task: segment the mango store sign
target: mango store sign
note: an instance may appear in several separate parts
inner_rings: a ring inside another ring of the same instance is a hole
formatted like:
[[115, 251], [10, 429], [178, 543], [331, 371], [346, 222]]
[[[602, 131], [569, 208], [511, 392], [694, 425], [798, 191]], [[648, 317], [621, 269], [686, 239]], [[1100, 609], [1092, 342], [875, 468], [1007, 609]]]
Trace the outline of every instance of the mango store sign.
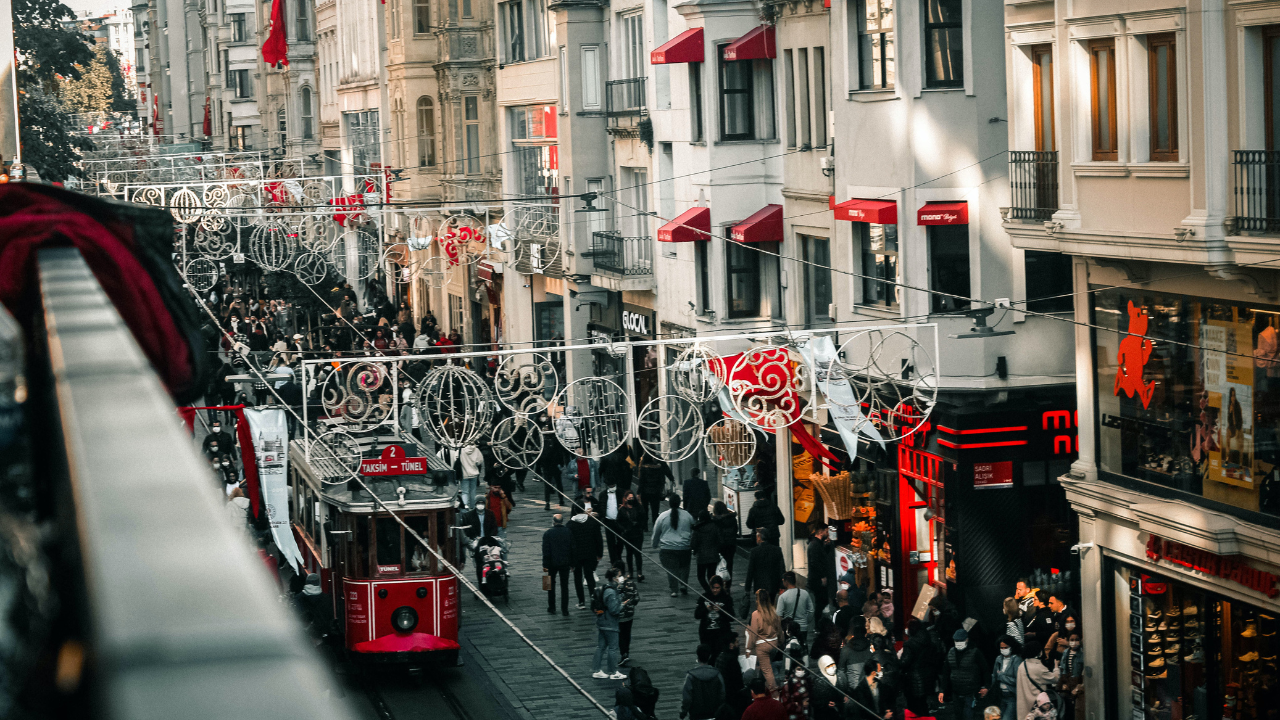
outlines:
[[398, 445], [388, 445], [382, 452], [380, 458], [374, 459], [362, 460], [360, 471], [362, 475], [374, 476], [424, 474], [428, 472], [427, 458], [421, 457], [406, 457], [404, 449]]
[[1155, 561], [1164, 560], [1180, 566], [1233, 582], [1272, 598], [1280, 596], [1280, 588], [1275, 587], [1280, 578], [1271, 573], [1256, 569], [1237, 559], [1219, 555], [1150, 534], [1147, 544], [1146, 553], [1148, 558]]

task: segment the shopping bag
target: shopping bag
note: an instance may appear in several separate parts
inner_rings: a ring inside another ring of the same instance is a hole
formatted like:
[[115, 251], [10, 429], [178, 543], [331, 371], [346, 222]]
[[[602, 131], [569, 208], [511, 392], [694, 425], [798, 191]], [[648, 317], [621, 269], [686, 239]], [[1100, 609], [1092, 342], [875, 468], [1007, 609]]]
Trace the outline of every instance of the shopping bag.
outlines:
[[732, 580], [729, 572], [727, 563], [725, 559], [721, 558], [716, 568], [716, 574], [723, 580], [726, 585], [730, 585]]
[[542, 576], [542, 587], [543, 591], [550, 591], [552, 587], [552, 579], [549, 573]]
[[741, 671], [744, 673], [750, 670], [754, 670], [757, 663], [757, 658], [754, 654], [749, 656], [739, 656], [738, 659]]

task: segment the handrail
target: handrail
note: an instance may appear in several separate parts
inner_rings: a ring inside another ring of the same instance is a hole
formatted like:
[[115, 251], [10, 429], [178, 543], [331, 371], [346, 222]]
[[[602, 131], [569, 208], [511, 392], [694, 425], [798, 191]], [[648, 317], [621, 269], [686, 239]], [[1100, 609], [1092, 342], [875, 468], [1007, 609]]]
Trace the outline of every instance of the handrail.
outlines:
[[50, 479], [68, 487], [62, 516], [74, 522], [65, 531], [75, 544], [68, 554], [79, 556], [83, 574], [83, 604], [87, 630], [89, 690], [106, 718], [180, 717], [191, 720], [255, 717], [351, 718], [348, 706], [324, 697], [332, 682], [314, 651], [305, 642], [299, 621], [281, 604], [258, 555], [231, 522], [214, 482], [179, 420], [171, 400], [117, 311], [75, 248], [42, 249], [38, 259], [52, 392], [41, 393], [56, 405], [51, 415], [58, 428], [32, 428], [51, 439], [52, 452], [64, 451], [66, 477]]

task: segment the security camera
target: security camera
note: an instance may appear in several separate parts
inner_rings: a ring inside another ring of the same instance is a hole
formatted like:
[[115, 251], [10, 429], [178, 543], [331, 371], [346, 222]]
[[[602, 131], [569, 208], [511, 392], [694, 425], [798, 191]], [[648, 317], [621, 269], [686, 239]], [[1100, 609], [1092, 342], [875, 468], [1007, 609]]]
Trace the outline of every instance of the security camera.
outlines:
[[1073, 554], [1079, 554], [1085, 550], [1089, 549], [1094, 547], [1094, 543], [1079, 543], [1070, 547], [1070, 552]]

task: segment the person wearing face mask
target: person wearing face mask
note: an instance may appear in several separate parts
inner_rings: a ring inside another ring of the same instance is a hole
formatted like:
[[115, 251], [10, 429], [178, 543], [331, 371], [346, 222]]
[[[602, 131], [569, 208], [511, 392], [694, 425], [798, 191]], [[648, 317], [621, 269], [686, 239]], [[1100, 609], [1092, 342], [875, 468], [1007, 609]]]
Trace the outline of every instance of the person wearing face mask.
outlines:
[[1076, 614], [1062, 599], [1055, 595], [1050, 595], [1047, 604], [1048, 609], [1052, 612], [1052, 618], [1054, 626], [1054, 630], [1061, 638], [1066, 638], [1069, 633], [1077, 628], [1065, 626], [1069, 621], [1074, 625]]
[[813, 720], [839, 720], [841, 716], [841, 709], [843, 705], [843, 696], [837, 688], [838, 683], [837, 674], [837, 662], [829, 655], [822, 655], [817, 660], [817, 664], [820, 675], [813, 684], [811, 704]]
[[890, 720], [895, 717], [894, 712], [896, 698], [891, 689], [883, 684], [883, 674], [880, 663], [873, 659], [867, 661], [863, 668], [863, 679], [846, 701], [846, 716], [858, 720]]
[[988, 689], [980, 693], [983, 698], [997, 703], [1003, 717], [1015, 718], [1017, 699], [1017, 672], [1023, 661], [1021, 654], [1022, 646], [1012, 635], [1005, 635], [999, 639], [999, 654], [994, 661], [991, 679]]
[[808, 670], [805, 666], [797, 664], [786, 675], [786, 680], [779, 689], [779, 700], [783, 703], [789, 718], [809, 718], [813, 688], [813, 682]]
[[232, 437], [223, 430], [221, 421], [215, 420], [209, 425], [209, 432], [205, 437], [202, 444], [202, 452], [208, 457], [214, 457], [221, 454], [234, 453], [235, 443]]
[[474, 558], [478, 583], [482, 578], [482, 573], [484, 558], [479, 548], [485, 545], [495, 546], [499, 545], [496, 538], [498, 527], [497, 522], [492, 511], [488, 509], [484, 498], [480, 497], [475, 501], [474, 510], [463, 512], [459, 522], [464, 529], [464, 533], [468, 540], [468, 544], [474, 553]]
[[1059, 692], [1064, 704], [1064, 711], [1062, 717], [1066, 720], [1073, 720], [1076, 716], [1077, 706], [1083, 706], [1083, 695], [1084, 687], [1083, 682], [1084, 656], [1081, 644], [1081, 635], [1073, 629], [1069, 631], [1066, 650], [1062, 654], [1059, 662], [1060, 672]]
[[969, 635], [962, 627], [953, 634], [953, 648], [949, 650], [941, 669], [940, 685], [942, 690], [938, 695], [938, 702], [949, 705], [953, 710], [953, 716], [959, 720], [976, 720], [978, 711], [977, 698], [985, 693], [986, 665], [979, 649], [969, 645]]

